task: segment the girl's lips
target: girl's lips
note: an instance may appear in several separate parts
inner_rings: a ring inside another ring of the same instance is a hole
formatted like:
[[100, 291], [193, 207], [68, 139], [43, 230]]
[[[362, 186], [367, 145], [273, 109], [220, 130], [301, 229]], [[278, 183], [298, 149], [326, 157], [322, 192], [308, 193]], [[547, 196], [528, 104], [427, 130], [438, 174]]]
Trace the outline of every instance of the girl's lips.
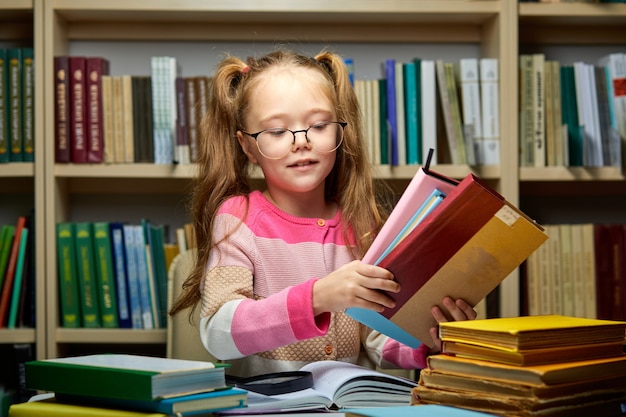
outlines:
[[305, 160], [303, 161], [298, 161], [292, 164], [288, 165], [288, 167], [302, 167], [314, 164], [317, 162], [310, 160]]

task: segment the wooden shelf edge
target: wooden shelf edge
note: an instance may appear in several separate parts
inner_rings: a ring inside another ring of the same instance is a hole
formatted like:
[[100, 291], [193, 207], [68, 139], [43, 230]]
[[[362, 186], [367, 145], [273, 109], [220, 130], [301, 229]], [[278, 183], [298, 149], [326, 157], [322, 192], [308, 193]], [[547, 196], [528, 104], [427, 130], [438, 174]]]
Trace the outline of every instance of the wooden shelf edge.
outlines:
[[28, 343], [36, 343], [35, 329], [31, 328], [22, 328], [20, 329], [0, 329], [0, 344]]
[[620, 181], [626, 179], [621, 169], [616, 167], [584, 168], [586, 167], [568, 167], [561, 166], [557, 167], [520, 167], [520, 181], [525, 182], [560, 181]]
[[142, 330], [144, 329], [105, 329], [101, 328], [97, 329], [78, 329], [56, 328], [56, 343], [77, 343], [81, 344], [96, 343], [129, 344], [166, 344], [167, 333], [166, 329]]
[[13, 177], [11, 178], [24, 177], [33, 177], [35, 169], [34, 163], [30, 162], [12, 162], [10, 163], [4, 163], [0, 164], [0, 178]]

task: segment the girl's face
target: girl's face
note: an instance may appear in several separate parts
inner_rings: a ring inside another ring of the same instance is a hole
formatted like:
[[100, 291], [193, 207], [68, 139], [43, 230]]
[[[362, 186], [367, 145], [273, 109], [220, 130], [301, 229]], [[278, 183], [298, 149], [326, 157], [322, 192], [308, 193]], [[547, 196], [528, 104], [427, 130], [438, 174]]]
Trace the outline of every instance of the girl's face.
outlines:
[[[285, 67], [271, 69], [258, 80], [250, 99], [244, 130], [250, 134], [272, 128], [283, 128], [295, 131], [303, 130], [322, 122], [337, 121], [333, 105], [325, 92], [327, 82], [323, 75], [309, 69]], [[259, 164], [264, 173], [269, 193], [276, 203], [283, 199], [300, 199], [308, 200], [312, 197], [324, 199], [324, 182], [334, 165], [336, 157], [336, 151], [324, 153], [317, 152], [307, 142], [304, 131], [296, 133], [294, 144], [286, 155], [275, 159], [268, 158], [260, 152], [255, 139], [239, 130], [238, 139], [244, 151], [252, 163]], [[285, 132], [293, 138], [291, 133]]]

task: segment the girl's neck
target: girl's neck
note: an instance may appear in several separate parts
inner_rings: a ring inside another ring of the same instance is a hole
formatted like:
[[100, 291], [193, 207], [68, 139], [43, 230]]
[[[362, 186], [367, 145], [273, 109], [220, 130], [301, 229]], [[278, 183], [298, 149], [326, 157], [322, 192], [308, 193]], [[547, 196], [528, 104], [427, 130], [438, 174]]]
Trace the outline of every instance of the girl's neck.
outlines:
[[317, 218], [330, 219], [334, 218], [338, 207], [335, 203], [325, 201], [324, 196], [313, 196], [309, 194], [301, 195], [287, 195], [283, 194], [277, 195], [272, 194], [269, 190], [265, 190], [263, 194], [270, 202], [283, 211], [294, 216], [304, 218]]

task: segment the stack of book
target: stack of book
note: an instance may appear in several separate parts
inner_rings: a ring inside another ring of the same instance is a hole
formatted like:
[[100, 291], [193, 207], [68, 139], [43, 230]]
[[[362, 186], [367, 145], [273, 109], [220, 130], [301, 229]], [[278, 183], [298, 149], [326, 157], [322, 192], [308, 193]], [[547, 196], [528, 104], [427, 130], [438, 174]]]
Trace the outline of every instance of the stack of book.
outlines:
[[10, 411], [10, 417], [91, 416], [131, 417], [135, 416], [202, 415], [222, 410], [247, 406], [247, 391], [227, 386], [224, 371], [226, 365], [217, 363], [121, 354], [95, 354], [82, 356], [32, 361], [26, 364], [26, 384], [29, 388], [54, 393], [54, 397], [12, 405]]
[[506, 416], [586, 416], [591, 411], [596, 417], [622, 415], [621, 408], [626, 399], [626, 356], [623, 352], [626, 322], [600, 320], [554, 315], [477, 320], [464, 322], [441, 323], [442, 354], [429, 356], [427, 368], [421, 371], [419, 383], [413, 390], [412, 402], [416, 404], [444, 404]]

